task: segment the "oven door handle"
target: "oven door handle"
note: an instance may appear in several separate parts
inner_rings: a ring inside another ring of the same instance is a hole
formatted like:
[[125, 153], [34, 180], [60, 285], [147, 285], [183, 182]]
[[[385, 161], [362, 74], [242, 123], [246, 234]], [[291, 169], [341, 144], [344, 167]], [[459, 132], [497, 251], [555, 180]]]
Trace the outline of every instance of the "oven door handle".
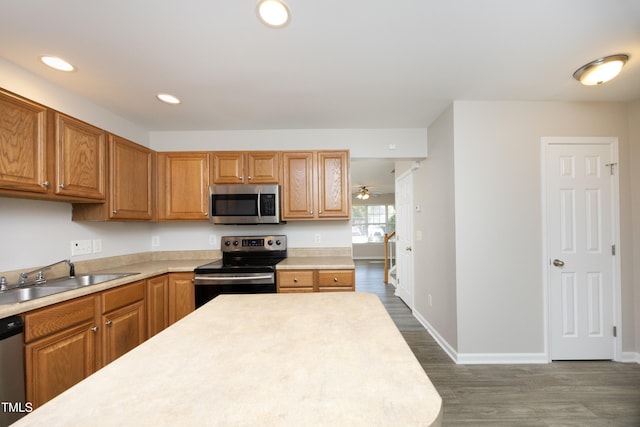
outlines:
[[203, 276], [197, 276], [192, 279], [194, 283], [199, 280], [208, 281], [230, 281], [228, 280], [237, 281], [245, 280], [268, 279], [272, 279], [274, 275], [262, 275], [260, 276], [240, 276], [242, 277], [234, 276], [221, 276], [217, 277]]

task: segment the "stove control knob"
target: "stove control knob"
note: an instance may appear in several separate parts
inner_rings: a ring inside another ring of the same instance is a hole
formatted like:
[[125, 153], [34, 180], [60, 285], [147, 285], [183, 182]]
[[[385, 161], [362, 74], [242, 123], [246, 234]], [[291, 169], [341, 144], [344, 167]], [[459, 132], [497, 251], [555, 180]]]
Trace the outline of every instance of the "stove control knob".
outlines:
[[234, 246], [238, 246], [239, 244], [239, 243], [236, 239], [233, 243]]
[[225, 240], [224, 245], [228, 247], [229, 245], [230, 247], [231, 243], [230, 241], [226, 241]]
[[273, 244], [273, 240], [268, 240], [267, 243], [268, 246], [272, 246]]
[[276, 240], [276, 245], [279, 246], [281, 245], [281, 241], [280, 240]]

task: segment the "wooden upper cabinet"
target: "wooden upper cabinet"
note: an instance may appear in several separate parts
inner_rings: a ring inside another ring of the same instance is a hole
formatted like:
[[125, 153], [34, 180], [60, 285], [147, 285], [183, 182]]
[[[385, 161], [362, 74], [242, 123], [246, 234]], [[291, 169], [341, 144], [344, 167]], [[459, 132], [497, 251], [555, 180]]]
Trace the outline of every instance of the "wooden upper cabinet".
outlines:
[[246, 165], [247, 183], [260, 184], [275, 184], [279, 182], [280, 167], [279, 164], [280, 154], [277, 152], [248, 152], [246, 155]]
[[212, 182], [215, 184], [253, 184], [278, 183], [279, 175], [279, 152], [213, 152], [213, 177]]
[[111, 134], [109, 140], [109, 172], [109, 197], [110, 207], [109, 214], [111, 219], [130, 219], [151, 220], [153, 215], [153, 166], [154, 154], [152, 150]]
[[331, 152], [317, 152], [318, 172], [318, 217], [323, 218], [350, 219], [350, 184], [349, 153], [345, 151], [333, 151]]
[[208, 220], [208, 193], [210, 166], [210, 154], [206, 152], [162, 152], [157, 154], [158, 172], [158, 219], [163, 220]]
[[283, 165], [282, 196], [283, 220], [324, 219], [350, 219], [349, 151], [336, 151], [302, 152], [286, 152], [282, 153]]
[[47, 108], [4, 91], [0, 90], [0, 192], [4, 189], [20, 192], [29, 192], [46, 194], [48, 191], [50, 179], [47, 175]]
[[154, 178], [155, 158], [155, 153], [151, 150], [115, 135], [109, 135], [108, 158], [109, 169], [107, 203], [74, 203], [72, 219], [76, 221], [148, 221], [153, 219], [155, 194]]
[[92, 199], [105, 201], [106, 195], [106, 132], [100, 129], [78, 120], [57, 112], [55, 117], [56, 127], [56, 141], [55, 145], [56, 165], [56, 173], [55, 194], [85, 199]]
[[313, 166], [314, 152], [285, 152], [282, 154], [283, 166], [283, 174], [281, 198], [282, 208], [282, 220], [313, 219], [316, 208], [314, 190], [315, 175]]

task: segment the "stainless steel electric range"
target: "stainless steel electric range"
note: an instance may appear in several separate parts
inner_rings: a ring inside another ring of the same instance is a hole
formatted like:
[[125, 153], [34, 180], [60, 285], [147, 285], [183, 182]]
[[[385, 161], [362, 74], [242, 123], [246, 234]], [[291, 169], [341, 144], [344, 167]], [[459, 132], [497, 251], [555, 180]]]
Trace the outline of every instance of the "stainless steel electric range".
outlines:
[[195, 287], [195, 303], [196, 309], [221, 294], [238, 294], [275, 293], [277, 289], [275, 269], [276, 264], [287, 257], [287, 238], [283, 235], [270, 235], [268, 236], [226, 236], [221, 238], [222, 259], [196, 268], [194, 281]]

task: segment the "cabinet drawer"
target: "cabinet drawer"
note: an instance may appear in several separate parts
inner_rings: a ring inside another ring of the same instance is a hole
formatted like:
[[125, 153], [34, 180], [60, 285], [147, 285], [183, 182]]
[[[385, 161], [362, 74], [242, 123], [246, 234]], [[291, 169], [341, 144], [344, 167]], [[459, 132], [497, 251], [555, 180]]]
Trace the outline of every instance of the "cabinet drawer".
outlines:
[[140, 281], [130, 284], [104, 291], [101, 295], [102, 303], [102, 313], [104, 313], [144, 299], [145, 293], [144, 281]]
[[354, 288], [354, 270], [322, 270], [318, 272], [318, 287], [347, 287]]
[[290, 271], [281, 271], [277, 273], [277, 283], [278, 287], [285, 288], [296, 287], [294, 288], [305, 287], [314, 287], [314, 271], [310, 270], [292, 270]]
[[29, 342], [42, 337], [58, 332], [75, 325], [86, 322], [93, 322], [94, 316], [94, 296], [86, 296], [47, 307], [28, 313], [24, 316], [25, 322], [25, 342]]

